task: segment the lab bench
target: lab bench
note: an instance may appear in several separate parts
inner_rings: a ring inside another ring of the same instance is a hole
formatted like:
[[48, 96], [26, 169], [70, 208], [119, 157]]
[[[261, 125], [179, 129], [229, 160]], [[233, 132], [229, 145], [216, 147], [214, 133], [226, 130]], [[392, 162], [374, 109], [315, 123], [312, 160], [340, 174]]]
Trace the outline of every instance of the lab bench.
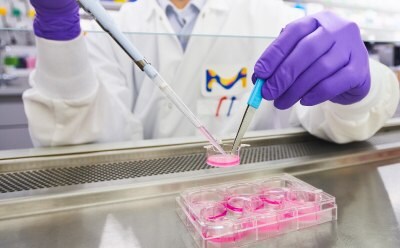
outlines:
[[336, 197], [338, 209], [338, 220], [276, 237], [250, 245], [250, 247], [400, 247], [400, 183], [400, 127], [394, 122], [389, 124], [368, 141], [339, 145], [316, 139], [299, 128], [282, 133], [274, 131], [255, 132], [244, 140], [251, 146], [242, 150], [242, 165], [232, 168], [211, 168], [205, 164], [203, 142], [200, 138], [183, 141], [146, 141], [116, 145], [94, 145], [35, 150], [0, 152], [0, 247], [28, 247], [32, 248], [91, 247], [197, 247], [176, 212], [176, 196], [187, 188], [239, 180], [257, 179], [283, 173], [288, 173]]

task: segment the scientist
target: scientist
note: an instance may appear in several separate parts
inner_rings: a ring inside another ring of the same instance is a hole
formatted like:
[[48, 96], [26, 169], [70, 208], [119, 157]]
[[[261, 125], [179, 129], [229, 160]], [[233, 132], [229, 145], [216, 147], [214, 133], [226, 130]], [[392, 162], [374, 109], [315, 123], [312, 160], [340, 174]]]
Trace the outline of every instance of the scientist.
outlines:
[[[323, 12], [302, 18], [298, 11], [287, 6], [280, 0], [140, 0], [136, 2], [124, 4], [115, 19], [122, 31], [137, 33], [128, 37], [171, 85], [177, 93], [213, 133], [219, 136], [236, 132], [242, 116], [251, 87], [251, 78], [267, 79], [262, 90], [263, 97], [267, 100], [258, 111], [250, 129], [257, 130], [301, 125], [313, 135], [339, 143], [364, 140], [370, 137], [393, 115], [399, 101], [399, 86], [394, 74], [386, 67], [369, 59], [357, 26], [329, 12]], [[166, 100], [155, 85], [141, 72], [107, 34], [92, 33], [82, 34], [76, 0], [30, 0], [37, 13], [33, 28], [37, 37], [38, 64], [30, 79], [31, 88], [26, 91], [23, 96], [31, 136], [35, 146], [52, 146], [87, 143], [190, 136], [197, 135], [196, 130], [174, 106]], [[248, 38], [252, 36], [277, 37], [264, 51], [269, 42], [265, 39]], [[157, 33], [161, 35], [140, 35], [140, 33]]]

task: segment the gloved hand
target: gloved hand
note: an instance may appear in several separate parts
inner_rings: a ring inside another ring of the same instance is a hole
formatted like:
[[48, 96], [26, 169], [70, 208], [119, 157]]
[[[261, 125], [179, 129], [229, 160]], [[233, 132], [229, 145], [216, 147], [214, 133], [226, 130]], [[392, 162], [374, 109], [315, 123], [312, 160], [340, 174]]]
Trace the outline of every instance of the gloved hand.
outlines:
[[79, 18], [79, 7], [76, 0], [31, 0], [31, 5], [35, 8], [36, 16], [33, 24], [35, 35], [46, 39], [63, 41], [73, 39], [79, 35], [81, 31], [80, 27]]
[[360, 101], [368, 94], [370, 87], [370, 78], [368, 54], [361, 38], [359, 29], [356, 24], [343, 19], [329, 12], [321, 12], [314, 15], [305, 17], [287, 25], [276, 40], [268, 47], [256, 63], [253, 78], [254, 83], [256, 78], [267, 79], [262, 89], [263, 98], [267, 100], [275, 100], [274, 105], [280, 109], [287, 109], [300, 100], [301, 105], [310, 106], [329, 100], [335, 103], [346, 105]]

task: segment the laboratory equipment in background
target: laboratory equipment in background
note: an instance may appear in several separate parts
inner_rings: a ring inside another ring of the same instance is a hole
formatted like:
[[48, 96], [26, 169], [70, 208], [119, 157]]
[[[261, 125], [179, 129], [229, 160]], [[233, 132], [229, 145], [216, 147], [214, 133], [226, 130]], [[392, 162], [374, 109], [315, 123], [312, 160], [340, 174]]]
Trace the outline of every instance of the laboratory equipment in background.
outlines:
[[36, 52], [34, 41], [34, 35], [32, 31], [32, 25], [35, 13], [28, 0], [0, 0], [0, 117], [0, 150], [6, 149], [29, 148], [33, 146], [29, 136], [27, 120], [24, 111], [22, 100], [22, 92], [29, 87], [28, 82], [29, 73], [34, 69], [36, 61]]
[[386, 65], [392, 69], [395, 73], [399, 80], [400, 82], [400, 43], [384, 42], [365, 42], [366, 47], [367, 47], [370, 58], [374, 59]]
[[[34, 46], [12, 45], [14, 46], [6, 46], [3, 51], [4, 55], [3, 56], [3, 64], [5, 73], [14, 77], [28, 77], [30, 72], [35, 68], [36, 62], [36, 51]], [[7, 81], [3, 84], [10, 84], [12, 83]]]
[[18, 77], [27, 77], [35, 66], [36, 59], [35, 55], [34, 36], [31, 30], [35, 13], [28, 0], [0, 0], [0, 57], [1, 61], [0, 66], [0, 87], [2, 86], [11, 85], [14, 80]]
[[290, 5], [303, 11], [307, 16], [322, 10], [329, 10], [349, 20], [353, 21], [359, 25], [363, 39], [367, 40], [392, 42], [396, 42], [400, 40], [400, 5], [398, 0], [383, 0], [379, 1], [369, 0], [284, 0]]
[[[9, 85], [18, 77], [27, 77], [34, 68], [36, 63], [35, 42], [35, 38], [32, 30], [32, 26], [35, 15], [35, 10], [30, 4], [29, 0], [0, 0], [0, 82], [0, 86]], [[135, 2], [132, 0], [116, 0], [112, 1], [102, 1], [107, 9], [119, 9], [122, 4], [128, 2]]]
[[176, 199], [178, 204], [177, 213], [195, 240], [197, 245], [202, 248], [225, 247], [241, 246], [290, 232], [328, 222], [337, 219], [337, 206], [334, 197], [288, 174], [250, 181], [242, 181], [220, 185], [208, 186], [185, 190]]

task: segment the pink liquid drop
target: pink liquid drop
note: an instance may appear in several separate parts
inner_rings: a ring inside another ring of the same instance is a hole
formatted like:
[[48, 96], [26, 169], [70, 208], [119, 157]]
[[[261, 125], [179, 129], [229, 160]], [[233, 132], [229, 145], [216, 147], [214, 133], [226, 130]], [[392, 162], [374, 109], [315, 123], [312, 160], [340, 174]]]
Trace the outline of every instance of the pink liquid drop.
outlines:
[[225, 154], [227, 155], [220, 154], [216, 154], [218, 155], [213, 155], [208, 157], [207, 160], [207, 164], [212, 166], [219, 167], [228, 167], [235, 166], [240, 164], [240, 157], [237, 155], [233, 155]]

